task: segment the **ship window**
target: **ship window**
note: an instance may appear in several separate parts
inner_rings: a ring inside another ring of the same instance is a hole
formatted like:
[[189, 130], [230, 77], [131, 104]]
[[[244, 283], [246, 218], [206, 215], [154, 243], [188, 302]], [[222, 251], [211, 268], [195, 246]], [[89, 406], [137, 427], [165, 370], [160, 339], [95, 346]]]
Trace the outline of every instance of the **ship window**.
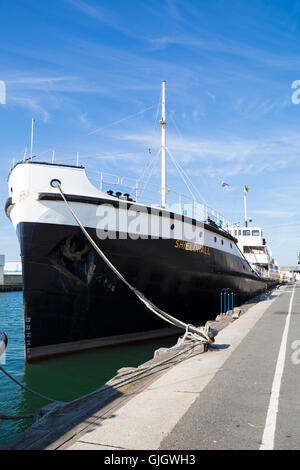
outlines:
[[241, 235], [241, 231], [239, 229], [238, 233], [239, 237]]
[[230, 243], [230, 247], [232, 248], [232, 243]]
[[243, 230], [243, 236], [250, 236], [250, 230]]
[[175, 226], [173, 223], [170, 228], [172, 229], [170, 230], [174, 230]]
[[258, 230], [252, 230], [252, 236], [259, 236], [260, 235], [260, 231]]
[[223, 242], [225, 241], [221, 240], [222, 245], [225, 243]]
[[244, 250], [244, 253], [260, 254], [264, 254], [265, 252], [265, 250], [263, 246], [259, 246], [259, 247], [254, 246], [248, 247], [250, 246], [245, 246], [243, 252]]
[[217, 237], [214, 237], [214, 241], [217, 242]]

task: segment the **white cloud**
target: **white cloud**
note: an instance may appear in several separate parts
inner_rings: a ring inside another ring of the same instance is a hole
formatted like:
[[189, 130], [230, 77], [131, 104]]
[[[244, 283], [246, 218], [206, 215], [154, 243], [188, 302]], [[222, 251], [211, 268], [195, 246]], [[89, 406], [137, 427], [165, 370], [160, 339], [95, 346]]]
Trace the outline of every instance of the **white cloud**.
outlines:
[[[194, 175], [201, 174], [224, 177], [242, 175], [242, 174], [257, 175], [272, 173], [278, 170], [286, 168], [294, 164], [298, 165], [299, 158], [300, 138], [297, 134], [278, 136], [274, 136], [274, 138], [246, 139], [233, 137], [226, 139], [204, 139], [192, 137], [183, 139], [173, 134], [168, 134], [167, 144], [171, 151], [185, 167], [187, 171]], [[128, 133], [118, 136], [119, 139], [139, 143], [144, 142], [145, 147], [152, 140], [155, 146], [158, 147], [160, 141], [157, 135], [154, 141], [151, 134]], [[197, 163], [197, 167], [193, 166]]]
[[33, 112], [34, 115], [37, 115], [41, 117], [41, 118], [44, 122], [48, 122], [50, 115], [35, 99], [28, 97], [22, 97], [10, 96], [9, 99], [9, 103], [15, 104], [15, 105], [20, 107], [25, 108]]
[[92, 126], [90, 122], [87, 117], [87, 113], [82, 113], [79, 117], [80, 122], [86, 127], [86, 128], [91, 129]]
[[37, 85], [46, 83], [50, 83], [70, 81], [78, 80], [80, 78], [76, 77], [69, 76], [63, 77], [48, 77], [42, 76], [40, 77], [24, 77], [17, 79], [8, 81], [10, 82], [8, 83], [14, 84]]
[[106, 9], [98, 4], [95, 6], [82, 0], [67, 0], [69, 4], [79, 10], [84, 14], [89, 17], [95, 20], [105, 24], [117, 30], [123, 34], [130, 37], [136, 38], [139, 36], [135, 33], [135, 29], [131, 29], [127, 27], [125, 27], [121, 19], [117, 18], [116, 11], [111, 9]]
[[288, 218], [295, 217], [297, 216], [297, 212], [290, 211], [286, 211], [274, 209], [265, 210], [259, 209], [251, 209], [251, 213], [256, 214], [263, 215], [274, 218]]

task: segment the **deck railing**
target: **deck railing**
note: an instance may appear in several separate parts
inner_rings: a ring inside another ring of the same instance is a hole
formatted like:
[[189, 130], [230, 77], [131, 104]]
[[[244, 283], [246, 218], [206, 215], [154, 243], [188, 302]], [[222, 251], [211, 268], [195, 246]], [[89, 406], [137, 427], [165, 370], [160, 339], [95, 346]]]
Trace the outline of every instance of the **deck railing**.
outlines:
[[[142, 204], [150, 205], [154, 207], [160, 207], [161, 191], [160, 186], [146, 181], [127, 177], [123, 177], [113, 174], [89, 170], [85, 170], [90, 181], [103, 192], [113, 191], [113, 195], [118, 194], [119, 199], [126, 198], [135, 202]], [[224, 230], [229, 231], [234, 226], [229, 220], [219, 212], [205, 204], [198, 201], [191, 197], [176, 191], [169, 189], [167, 191], [167, 209], [178, 214], [188, 216], [201, 222], [212, 221]]]
[[[121, 198], [127, 197], [131, 200], [139, 203], [156, 207], [161, 207], [161, 187], [148, 181], [127, 177], [123, 177], [113, 174], [88, 169], [79, 165], [78, 153], [74, 163], [74, 158], [64, 159], [57, 159], [52, 156], [51, 163], [67, 164], [84, 168], [87, 175], [92, 184], [104, 192], [106, 192], [114, 190], [114, 195], [119, 192]], [[190, 217], [201, 222], [205, 222], [210, 221], [214, 223], [220, 228], [228, 232], [232, 231], [234, 224], [218, 211], [205, 204], [200, 202], [192, 197], [167, 188], [167, 204], [166, 208], [172, 212]], [[24, 158], [23, 162], [32, 161], [32, 158]], [[38, 161], [38, 157], [33, 157], [34, 161]], [[14, 168], [15, 162], [12, 163]]]

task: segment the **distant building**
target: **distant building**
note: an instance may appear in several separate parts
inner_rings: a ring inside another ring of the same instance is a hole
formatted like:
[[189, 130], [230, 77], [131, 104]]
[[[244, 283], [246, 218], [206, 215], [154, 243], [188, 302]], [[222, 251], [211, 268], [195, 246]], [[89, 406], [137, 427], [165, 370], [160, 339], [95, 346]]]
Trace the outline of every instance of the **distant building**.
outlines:
[[284, 280], [290, 280], [294, 279], [296, 280], [300, 280], [300, 267], [298, 266], [287, 266], [283, 267], [280, 267], [281, 278]]
[[21, 262], [13, 261], [8, 261], [10, 262], [6, 262], [4, 266], [4, 274], [7, 275], [17, 275], [21, 276], [22, 274], [22, 264]]
[[5, 256], [0, 254], [0, 292], [15, 291], [22, 290], [23, 279], [22, 278], [22, 267], [21, 262], [5, 262]]

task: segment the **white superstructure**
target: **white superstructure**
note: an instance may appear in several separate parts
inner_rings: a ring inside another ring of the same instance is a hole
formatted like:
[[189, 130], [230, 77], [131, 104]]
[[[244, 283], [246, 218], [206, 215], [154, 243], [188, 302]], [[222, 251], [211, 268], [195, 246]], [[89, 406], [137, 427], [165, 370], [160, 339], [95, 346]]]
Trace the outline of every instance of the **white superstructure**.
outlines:
[[238, 247], [245, 257], [253, 269], [259, 276], [274, 279], [279, 279], [280, 275], [277, 263], [270, 250], [263, 235], [262, 227], [247, 226], [239, 227], [234, 227], [230, 233], [238, 239]]

